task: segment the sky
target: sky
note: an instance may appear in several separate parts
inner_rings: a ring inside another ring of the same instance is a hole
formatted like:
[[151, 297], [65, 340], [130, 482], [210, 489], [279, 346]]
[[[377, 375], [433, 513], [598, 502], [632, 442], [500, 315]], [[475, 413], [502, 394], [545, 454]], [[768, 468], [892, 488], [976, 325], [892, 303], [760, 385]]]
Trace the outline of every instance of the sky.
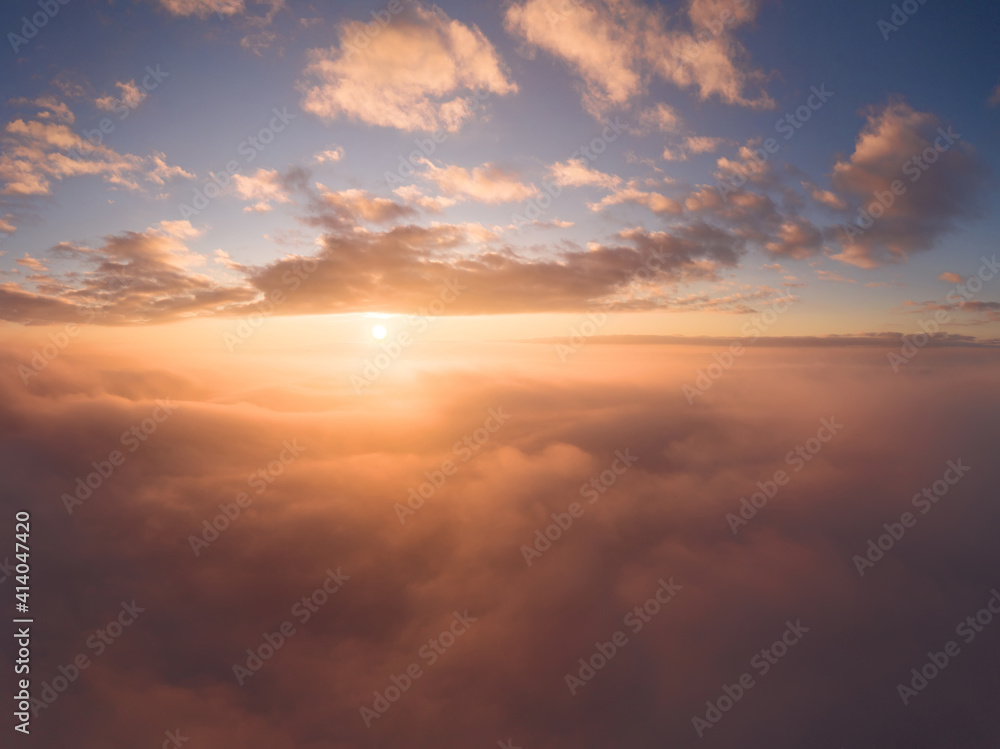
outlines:
[[[5, 7], [8, 49], [2, 92], [0, 159], [1, 318], [28, 325], [94, 318], [98, 324], [131, 325], [250, 314], [275, 287], [290, 293], [275, 315], [330, 315], [331, 338], [352, 339], [367, 331], [361, 313], [415, 313], [449, 277], [469, 287], [446, 311], [437, 338], [470, 340], [565, 335], [582, 311], [613, 310], [608, 334], [733, 335], [754, 314], [789, 299], [797, 306], [775, 332], [782, 335], [909, 334], [939, 306], [950, 313], [946, 332], [980, 339], [997, 337], [997, 292], [989, 284], [974, 295], [948, 296], [993, 254], [1000, 77], [991, 39], [999, 11], [993, 3], [923, 4], [892, 22], [893, 7], [853, 1], [819, 9], [768, 2], [705, 0], [679, 4], [555, 2], [384, 5], [182, 0], [121, 4], [72, 0], [32, 35], [31, 4]], [[319, 263], [295, 290], [279, 279], [304, 257]]]
[[1000, 617], [996, 444], [1000, 438], [1000, 264], [997, 260], [1000, 75], [996, 3], [563, 0], [308, 3], [289, 0], [35, 0], [5, 4], [0, 17], [0, 691], [8, 700], [0, 744], [52, 749], [329, 749], [770, 747], [774, 749], [996, 749]]

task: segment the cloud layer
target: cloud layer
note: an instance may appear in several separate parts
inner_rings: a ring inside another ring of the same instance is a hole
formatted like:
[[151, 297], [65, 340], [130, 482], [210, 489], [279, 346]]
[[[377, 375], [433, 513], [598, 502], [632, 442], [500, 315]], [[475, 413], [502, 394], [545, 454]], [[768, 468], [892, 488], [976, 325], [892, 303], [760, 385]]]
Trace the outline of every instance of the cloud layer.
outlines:
[[[489, 746], [512, 737], [515, 746], [686, 745], [698, 739], [691, 721], [747, 670], [756, 684], [707, 734], [705, 741], [769, 745], [937, 748], [959, 734], [968, 747], [985, 749], [995, 736], [990, 663], [1000, 654], [998, 634], [988, 627], [906, 709], [896, 687], [945, 644], [962, 618], [980, 609], [997, 583], [995, 468], [997, 363], [991, 351], [922, 350], [919, 378], [892, 375], [883, 349], [760, 349], [749, 353], [692, 408], [680, 389], [714, 360], [709, 348], [586, 346], [569, 369], [552, 370], [552, 346], [414, 348], [365, 395], [355, 395], [347, 380], [374, 351], [344, 349], [314, 360], [271, 355], [221, 360], [143, 333], [104, 349], [82, 337], [25, 388], [13, 367], [44, 340], [7, 341], [0, 370], [0, 418], [6, 425], [0, 459], [8, 487], [0, 529], [10, 533], [14, 507], [33, 511], [38, 640], [33, 669], [39, 688], [82, 651], [95, 661], [33, 724], [38, 747], [157, 746], [170, 729], [204, 745], [286, 749], [320, 746]], [[973, 470], [862, 578], [852, 560], [958, 458]], [[126, 462], [69, 516], [60, 497], [114, 449], [126, 450]], [[735, 537], [725, 516], [781, 468], [793, 477]], [[232, 671], [287, 619], [297, 631], [241, 688]], [[86, 641], [133, 598], [146, 611], [99, 657]], [[587, 508], [529, 568], [522, 549], [575, 501]], [[189, 540], [243, 491], [253, 500], [197, 558]], [[565, 679], [619, 630], [628, 642], [573, 695]], [[369, 729], [360, 713], [415, 661], [422, 673]], [[790, 619], [810, 631], [763, 676], [750, 661], [779, 638]], [[458, 467], [402, 525], [395, 507], [449, 459]], [[338, 568], [351, 578], [303, 624], [290, 611]], [[663, 579], [682, 586], [672, 601], [635, 631], [624, 618], [652, 597]], [[797, 472], [787, 458], [830, 418], [844, 428]], [[159, 398], [177, 410], [131, 453], [120, 435], [151, 416]], [[455, 610], [477, 620], [431, 664], [420, 648], [449, 628]], [[292, 440], [305, 451], [257, 494], [247, 477], [268, 466]], [[614, 480], [592, 505], [582, 490], [604, 473]], [[612, 474], [616, 452], [639, 459], [622, 474]], [[485, 431], [491, 409], [510, 416], [499, 430]], [[143, 359], [122, 360], [123, 344]]]

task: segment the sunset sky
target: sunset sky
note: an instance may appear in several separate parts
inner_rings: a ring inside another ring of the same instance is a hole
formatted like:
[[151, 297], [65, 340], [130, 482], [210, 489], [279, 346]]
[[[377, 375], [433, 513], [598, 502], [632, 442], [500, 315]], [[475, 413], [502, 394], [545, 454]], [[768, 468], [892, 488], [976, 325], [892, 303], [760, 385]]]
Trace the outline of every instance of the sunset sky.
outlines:
[[[1000, 548], [997, 544], [1000, 424], [1000, 191], [1000, 5], [986, 0], [810, 3], [770, 0], [516, 0], [509, 2], [230, 0], [17, 0], [0, 10], [0, 601], [0, 690], [8, 704], [0, 746], [46, 749], [631, 749], [755, 747], [774, 749], [997, 749], [1000, 681]], [[19, 644], [10, 614], [18, 562], [30, 565], [30, 646]], [[28, 563], [15, 556], [16, 512], [31, 515]]]
[[[318, 266], [275, 315], [414, 312], [436, 296], [436, 286], [453, 277], [469, 288], [447, 311], [437, 338], [516, 338], [566, 334], [581, 312], [608, 304], [618, 311], [603, 333], [730, 335], [777, 299], [795, 299], [795, 310], [772, 332], [782, 335], [909, 333], [938, 306], [952, 313], [947, 332], [981, 338], [998, 337], [997, 291], [990, 287], [957, 303], [945, 298], [995, 250], [1000, 75], [992, 45], [998, 11], [993, 3], [926, 4], [894, 30], [891, 8], [856, 1], [822, 6], [718, 0], [663, 4], [545, 0], [499, 4], [319, 4], [198, 0], [113, 3], [73, 0], [30, 39], [13, 30], [0, 96], [4, 125], [0, 147], [1, 317], [19, 323], [79, 320], [87, 309], [108, 325], [245, 314], [271, 288], [293, 291], [281, 278], [300, 258], [318, 258]], [[853, 234], [845, 230], [896, 179], [904, 191], [871, 227]], [[355, 317], [329, 319], [333, 339], [353, 339], [366, 323]], [[653, 252], [664, 258], [654, 273], [636, 275]], [[4, 28], [16, 29], [20, 10], [9, 7]]]

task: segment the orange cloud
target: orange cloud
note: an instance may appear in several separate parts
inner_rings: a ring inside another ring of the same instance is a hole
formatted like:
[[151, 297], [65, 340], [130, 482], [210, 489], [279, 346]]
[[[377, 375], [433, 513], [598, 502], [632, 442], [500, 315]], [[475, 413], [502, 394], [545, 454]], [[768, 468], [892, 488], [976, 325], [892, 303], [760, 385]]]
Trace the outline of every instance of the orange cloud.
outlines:
[[491, 94], [504, 95], [517, 92], [517, 85], [509, 80], [503, 64], [493, 46], [479, 29], [452, 19], [437, 7], [428, 8], [418, 3], [412, 3], [373, 36], [368, 33], [363, 22], [348, 22], [339, 27], [339, 47], [310, 50], [310, 62], [305, 71], [303, 109], [329, 122], [342, 116], [369, 124], [409, 131], [442, 129], [453, 133], [474, 115], [482, 100]]

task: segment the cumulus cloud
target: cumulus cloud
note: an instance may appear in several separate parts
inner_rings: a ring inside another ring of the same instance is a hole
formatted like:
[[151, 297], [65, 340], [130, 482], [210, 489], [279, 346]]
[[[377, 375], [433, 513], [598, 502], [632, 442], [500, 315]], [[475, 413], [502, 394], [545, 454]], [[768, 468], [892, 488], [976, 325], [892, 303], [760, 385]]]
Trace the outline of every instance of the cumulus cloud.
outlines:
[[458, 202], [455, 198], [440, 196], [429, 196], [424, 193], [416, 185], [404, 185], [393, 190], [393, 192], [408, 204], [416, 205], [431, 213], [442, 213], [445, 209], [454, 205]]
[[731, 12], [729, 23], [722, 25], [719, 34], [705, 33], [704, 26], [717, 10], [717, 3], [693, 2], [689, 8], [689, 28], [681, 28], [662, 10], [631, 0], [582, 0], [569, 6], [561, 0], [527, 0], [508, 6], [505, 19], [508, 30], [523, 39], [528, 46], [542, 49], [561, 60], [583, 80], [585, 108], [597, 117], [612, 108], [624, 106], [643, 93], [651, 79], [660, 78], [682, 88], [694, 88], [701, 99], [716, 97], [727, 103], [756, 108], [772, 108], [773, 100], [762, 90], [749, 93], [764, 80], [760, 73], [745, 68], [743, 48], [732, 38], [731, 30], [753, 19], [755, 4], [746, 3], [738, 12]]
[[445, 195], [458, 199], [467, 199], [488, 204], [523, 201], [538, 194], [538, 190], [534, 185], [522, 182], [518, 174], [489, 163], [469, 169], [456, 165], [437, 166], [426, 158], [420, 162], [425, 168], [422, 176], [436, 185]]
[[[457, 131], [481, 106], [481, 99], [490, 94], [506, 95], [517, 91], [494, 47], [479, 29], [450, 18], [438, 8], [412, 3], [375, 36], [371, 37], [365, 32], [363, 22], [346, 22], [339, 27], [339, 44], [328, 49], [314, 49], [309, 52], [309, 64], [305, 71], [303, 109], [329, 121], [344, 117], [373, 125], [396, 128], [404, 131], [435, 130]], [[359, 35], [367, 42], [357, 46], [354, 41]]]
[[233, 174], [233, 182], [237, 195], [245, 201], [252, 201], [253, 205], [245, 206], [244, 211], [261, 213], [271, 211], [274, 203], [290, 203], [291, 199], [286, 192], [286, 186], [282, 177], [277, 170], [269, 170], [261, 168], [252, 175]]
[[[852, 154], [834, 164], [832, 179], [838, 195], [851, 205], [851, 214], [847, 222], [829, 233], [841, 243], [841, 252], [833, 256], [841, 261], [869, 269], [888, 262], [901, 262], [914, 253], [931, 249], [939, 238], [952, 229], [957, 219], [976, 215], [987, 171], [972, 147], [964, 141], [961, 134], [932, 114], [915, 110], [905, 102], [893, 101], [882, 108], [870, 110]], [[861, 210], [881, 213], [867, 228]], [[897, 196], [891, 190], [894, 182], [897, 186]]]
[[127, 153], [121, 154], [102, 144], [95, 145], [75, 133], [66, 123], [72, 119], [62, 118], [62, 122], [56, 122], [49, 118], [33, 119], [15, 118], [7, 123], [0, 139], [0, 194], [21, 196], [50, 195], [52, 182], [74, 177], [99, 175], [112, 186], [132, 190], [141, 190], [140, 177], [161, 184], [168, 178], [193, 176], [182, 169], [167, 165], [164, 154], [155, 152], [145, 157]]
[[802, 186], [816, 202], [828, 208], [840, 211], [847, 209], [848, 205], [846, 201], [831, 191], [822, 188], [807, 181], [803, 181]]
[[795, 218], [785, 220], [778, 229], [777, 236], [765, 244], [765, 248], [768, 252], [778, 255], [782, 255], [795, 259], [803, 259], [818, 253], [822, 247], [822, 235], [819, 229], [806, 219]]
[[345, 223], [361, 220], [373, 223], [381, 223], [392, 222], [415, 214], [414, 209], [406, 205], [397, 203], [391, 199], [376, 197], [363, 190], [355, 189], [332, 191], [317, 182], [316, 188], [320, 191], [319, 200], [323, 207], [340, 217]]
[[555, 183], [561, 186], [579, 187], [584, 186], [593, 186], [612, 189], [623, 181], [620, 177], [592, 169], [584, 158], [576, 158], [561, 162], [557, 162], [548, 168]]

